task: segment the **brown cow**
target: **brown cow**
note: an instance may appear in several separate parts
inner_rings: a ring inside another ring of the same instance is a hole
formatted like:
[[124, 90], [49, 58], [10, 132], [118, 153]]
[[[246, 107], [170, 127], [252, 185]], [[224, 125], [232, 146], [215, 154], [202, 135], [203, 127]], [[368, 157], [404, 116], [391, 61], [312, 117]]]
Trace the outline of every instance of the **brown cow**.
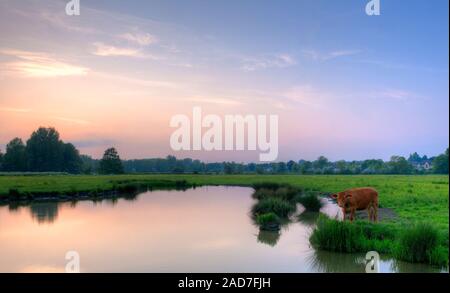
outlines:
[[339, 193], [331, 195], [332, 198], [336, 199], [338, 204], [342, 209], [344, 220], [345, 221], [347, 212], [350, 212], [350, 221], [353, 221], [355, 212], [357, 210], [368, 210], [368, 219], [376, 222], [378, 217], [378, 193], [375, 189], [367, 187], [368, 188], [357, 188], [349, 189]]

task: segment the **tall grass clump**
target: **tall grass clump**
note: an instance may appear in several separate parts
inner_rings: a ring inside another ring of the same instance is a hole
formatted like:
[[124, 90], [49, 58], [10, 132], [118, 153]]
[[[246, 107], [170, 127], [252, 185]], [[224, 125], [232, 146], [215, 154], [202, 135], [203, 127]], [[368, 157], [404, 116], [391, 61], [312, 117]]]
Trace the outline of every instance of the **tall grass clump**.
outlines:
[[300, 189], [287, 184], [283, 184], [268, 182], [262, 182], [260, 183], [253, 184], [253, 187], [255, 190], [253, 194], [253, 198], [260, 200], [260, 199], [268, 197], [277, 197], [289, 201], [293, 201], [300, 192]]
[[310, 241], [312, 245], [320, 249], [337, 252], [344, 252], [348, 253], [361, 251], [364, 246], [364, 236], [361, 227], [348, 222], [333, 220], [325, 216], [320, 216], [318, 220], [316, 228], [313, 231], [310, 237]]
[[283, 186], [285, 186], [285, 184], [282, 184], [274, 182], [258, 182], [253, 184], [253, 188], [256, 190], [261, 189], [266, 189], [275, 190]]
[[281, 220], [280, 219], [276, 214], [271, 212], [272, 213], [261, 214], [256, 216], [256, 222], [262, 230], [271, 231], [276, 231], [280, 229]]
[[309, 192], [309, 193], [298, 196], [296, 198], [299, 203], [302, 204], [307, 211], [318, 212], [319, 212], [323, 205], [322, 201], [320, 199], [317, 195], [317, 194]]
[[274, 196], [275, 192], [274, 190], [265, 188], [259, 188], [261, 189], [257, 189], [253, 192], [252, 196], [254, 199], [261, 200], [261, 199]]
[[266, 197], [258, 201], [252, 208], [252, 214], [255, 216], [272, 212], [281, 218], [288, 218], [291, 213], [295, 212], [296, 208], [295, 203], [291, 203], [287, 201], [277, 197]]
[[412, 262], [428, 263], [431, 264], [438, 262], [439, 256], [441, 253], [438, 248], [439, 244], [439, 231], [433, 226], [427, 223], [418, 223], [404, 230], [400, 235], [398, 245], [395, 254], [397, 258], [405, 261]]

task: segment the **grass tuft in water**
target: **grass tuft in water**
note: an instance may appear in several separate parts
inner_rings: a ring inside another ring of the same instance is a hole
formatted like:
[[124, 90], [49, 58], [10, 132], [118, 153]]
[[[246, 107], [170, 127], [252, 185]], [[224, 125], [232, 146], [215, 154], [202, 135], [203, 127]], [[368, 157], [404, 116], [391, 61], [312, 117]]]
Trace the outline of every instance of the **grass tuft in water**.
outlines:
[[297, 201], [302, 204], [307, 211], [315, 212], [319, 212], [323, 205], [322, 201], [320, 199], [316, 193], [312, 192], [308, 192], [308, 193], [300, 195], [296, 197]]
[[252, 214], [256, 216], [263, 214], [272, 213], [276, 215], [281, 218], [286, 218], [296, 210], [295, 203], [292, 203], [280, 198], [276, 197], [266, 197], [258, 201], [252, 208]]
[[395, 252], [396, 258], [410, 262], [432, 263], [436, 261], [441, 253], [438, 248], [439, 244], [439, 233], [437, 229], [428, 223], [418, 223], [402, 231], [400, 235], [398, 244]]
[[358, 226], [351, 223], [333, 220], [325, 216], [320, 216], [318, 220], [316, 228], [313, 231], [310, 237], [311, 244], [320, 249], [337, 252], [346, 252], [348, 253], [361, 251], [363, 247], [364, 237], [362, 229]]
[[271, 212], [269, 213], [261, 214], [256, 216], [256, 223], [259, 225], [260, 229], [270, 231], [276, 231], [280, 229], [281, 221], [279, 217], [275, 214], [275, 213]]

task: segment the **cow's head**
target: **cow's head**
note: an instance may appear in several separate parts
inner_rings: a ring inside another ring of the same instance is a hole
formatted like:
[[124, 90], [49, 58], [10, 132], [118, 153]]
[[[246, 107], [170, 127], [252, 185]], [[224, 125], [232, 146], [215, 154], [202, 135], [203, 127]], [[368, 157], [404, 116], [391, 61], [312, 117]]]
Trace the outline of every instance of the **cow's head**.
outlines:
[[343, 192], [338, 192], [340, 193], [330, 195], [330, 197], [336, 200], [339, 207], [346, 207], [348, 204], [348, 200], [353, 196], [349, 193]]

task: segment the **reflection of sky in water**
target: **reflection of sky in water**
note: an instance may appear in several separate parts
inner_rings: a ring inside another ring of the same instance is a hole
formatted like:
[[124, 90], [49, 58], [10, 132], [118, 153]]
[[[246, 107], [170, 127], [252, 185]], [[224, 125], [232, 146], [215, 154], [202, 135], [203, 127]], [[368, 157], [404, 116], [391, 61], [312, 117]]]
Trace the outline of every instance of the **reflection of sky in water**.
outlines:
[[[249, 213], [254, 200], [250, 196], [252, 189], [239, 187], [204, 187], [185, 191], [157, 191], [142, 194], [135, 198], [102, 201], [95, 203], [88, 201], [73, 203], [36, 203], [22, 207], [0, 207], [0, 272], [55, 272], [62, 271], [65, 265], [65, 253], [71, 249], [80, 252], [81, 271], [88, 272], [252, 272], [364, 272], [364, 255], [340, 254], [313, 250], [309, 244], [308, 237], [318, 215], [313, 213], [300, 216], [298, 222], [284, 226], [280, 234], [261, 232], [252, 222]], [[380, 265], [381, 272], [398, 271], [430, 271], [434, 270], [427, 266], [400, 263], [395, 268], [392, 261], [383, 260]], [[321, 211], [333, 217], [339, 211], [335, 206], [328, 204]]]

